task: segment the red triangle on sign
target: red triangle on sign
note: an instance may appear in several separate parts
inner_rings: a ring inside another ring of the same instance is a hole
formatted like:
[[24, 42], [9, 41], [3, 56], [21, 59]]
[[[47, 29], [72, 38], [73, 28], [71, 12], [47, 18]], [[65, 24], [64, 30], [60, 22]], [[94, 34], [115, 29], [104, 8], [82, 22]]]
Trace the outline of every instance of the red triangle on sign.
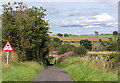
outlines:
[[14, 51], [9, 41], [7, 41], [2, 50], [3, 51]]

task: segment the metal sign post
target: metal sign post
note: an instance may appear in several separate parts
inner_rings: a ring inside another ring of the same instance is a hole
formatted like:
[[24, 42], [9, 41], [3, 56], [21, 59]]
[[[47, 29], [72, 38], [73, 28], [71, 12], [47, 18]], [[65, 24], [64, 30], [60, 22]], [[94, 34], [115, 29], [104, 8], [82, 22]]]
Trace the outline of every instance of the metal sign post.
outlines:
[[9, 51], [7, 51], [7, 63], [8, 65], [9, 55]]

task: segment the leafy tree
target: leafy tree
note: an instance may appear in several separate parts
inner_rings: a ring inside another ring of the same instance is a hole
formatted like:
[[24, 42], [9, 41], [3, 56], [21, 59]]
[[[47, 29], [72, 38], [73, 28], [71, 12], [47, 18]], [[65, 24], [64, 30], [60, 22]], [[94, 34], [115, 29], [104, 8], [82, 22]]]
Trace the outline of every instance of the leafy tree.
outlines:
[[63, 37], [63, 34], [59, 33], [56, 35], [59, 37]]
[[113, 35], [118, 35], [118, 33], [119, 32], [115, 31], [114, 30]]
[[114, 31], [113, 34], [115, 37], [114, 41], [116, 41], [117, 35], [118, 37], [118, 32], [116, 31]]
[[120, 52], [120, 39], [119, 37], [117, 41], [118, 45], [118, 49]]
[[58, 39], [60, 38], [54, 38], [53, 36], [53, 42], [57, 42], [61, 45], [62, 44], [62, 40]]
[[58, 38], [52, 38], [51, 43], [50, 41], [51, 47], [50, 45], [51, 50], [59, 50], [57, 49], [61, 46], [59, 45], [62, 45], [62, 40], [61, 40]]
[[73, 51], [75, 47], [76, 46], [68, 44], [64, 44], [60, 46], [58, 50], [59, 55], [60, 54], [64, 54], [66, 52]]
[[99, 39], [99, 42], [102, 42], [102, 39]]
[[82, 45], [87, 49], [92, 50], [92, 46], [91, 41], [90, 41], [87, 39], [83, 40], [81, 40], [80, 43]]
[[118, 49], [118, 44], [119, 43], [113, 42], [109, 44], [107, 48], [108, 51], [117, 51]]
[[74, 54], [77, 56], [83, 56], [87, 53], [87, 49], [83, 46], [81, 44], [80, 46], [75, 48], [74, 50]]
[[64, 37], [68, 37], [68, 34], [64, 34]]
[[2, 33], [3, 35], [2, 40], [3, 44], [7, 41], [9, 40], [14, 48], [17, 52], [19, 56], [19, 60], [21, 61], [30, 60], [36, 60], [40, 62], [41, 60], [43, 63], [45, 62], [44, 59], [48, 53], [48, 47], [49, 35], [47, 34], [49, 29], [48, 22], [44, 20], [45, 14], [44, 12], [47, 11], [41, 7], [39, 8], [33, 6], [32, 8], [29, 8], [24, 5], [23, 2], [14, 2], [12, 5], [9, 1], [8, 4], [3, 5], [4, 11], [2, 17]]

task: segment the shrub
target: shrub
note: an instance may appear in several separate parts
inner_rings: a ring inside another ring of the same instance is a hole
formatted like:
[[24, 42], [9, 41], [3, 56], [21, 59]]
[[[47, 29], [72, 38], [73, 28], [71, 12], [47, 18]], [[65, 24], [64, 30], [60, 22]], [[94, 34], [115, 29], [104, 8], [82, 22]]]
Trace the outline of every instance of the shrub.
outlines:
[[64, 44], [60, 46], [58, 50], [58, 54], [64, 54], [66, 52], [73, 51], [75, 47], [76, 46], [68, 44]]
[[64, 37], [68, 37], [69, 35], [68, 34], [64, 34]]
[[77, 56], [83, 56], [87, 53], [87, 49], [85, 47], [81, 45], [81, 46], [75, 48], [74, 50], [74, 54]]
[[117, 51], [118, 49], [118, 44], [114, 42], [113, 42], [109, 44], [107, 48], [108, 51]]
[[118, 49], [120, 52], [120, 39], [119, 37], [117, 41], [118, 45]]
[[59, 46], [62, 44], [62, 40], [61, 40], [58, 38], [52, 38], [50, 44], [51, 51], [52, 50], [58, 50]]
[[80, 43], [82, 45], [87, 49], [92, 50], [92, 46], [91, 41], [90, 41], [87, 39], [83, 40], [81, 40]]
[[63, 37], [63, 34], [59, 33], [56, 35], [59, 37]]

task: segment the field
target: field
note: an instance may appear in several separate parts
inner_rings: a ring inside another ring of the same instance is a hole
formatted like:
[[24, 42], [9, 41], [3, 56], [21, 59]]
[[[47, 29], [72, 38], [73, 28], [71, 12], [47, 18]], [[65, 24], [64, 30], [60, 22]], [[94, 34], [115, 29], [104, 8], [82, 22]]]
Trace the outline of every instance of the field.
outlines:
[[82, 60], [85, 62], [84, 64], [79, 57], [66, 57], [62, 59], [61, 58], [61, 62], [59, 59], [59, 61], [56, 65], [55, 67], [60, 68], [66, 71], [70, 75], [74, 82], [75, 81], [116, 81], [118, 80], [118, 76], [115, 74], [111, 72], [107, 72], [104, 70], [94, 67], [90, 66], [86, 61], [84, 61], [86, 59]]
[[[97, 41], [97, 37], [96, 35], [87, 35], [75, 36], [63, 37], [59, 37], [56, 35], [51, 35], [51, 37], [57, 37], [64, 41], [78, 41], [82, 40], [87, 39], [91, 41], [92, 41], [92, 37], [93, 37], [93, 41]], [[100, 35], [98, 36], [100, 40], [101, 38], [102, 40], [103, 41], [108, 41], [110, 39], [108, 38], [113, 38], [115, 37], [111, 34], [103, 34], [105, 35]]]
[[89, 51], [88, 54], [115, 54], [119, 52], [114, 52], [116, 51], [112, 52], [114, 51], [101, 51], [97, 52], [93, 51], [95, 52]]

